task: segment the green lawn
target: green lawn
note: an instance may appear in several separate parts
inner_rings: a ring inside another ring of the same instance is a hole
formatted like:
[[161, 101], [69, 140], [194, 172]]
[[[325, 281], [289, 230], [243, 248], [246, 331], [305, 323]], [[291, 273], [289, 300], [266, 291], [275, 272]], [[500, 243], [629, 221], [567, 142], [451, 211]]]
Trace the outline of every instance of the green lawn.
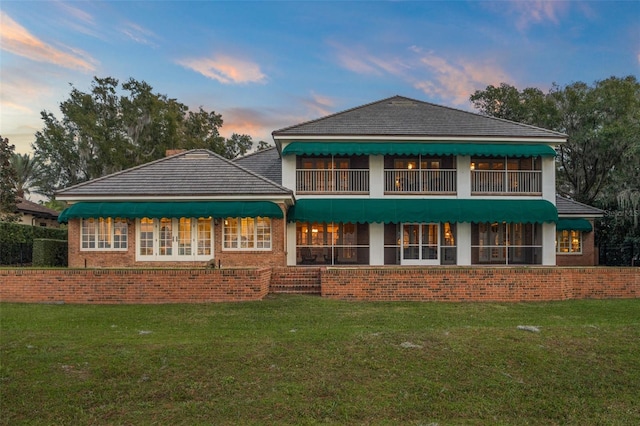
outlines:
[[[355, 424], [464, 425], [505, 424], [640, 424], [640, 300], [582, 301], [509, 304], [487, 303], [374, 303], [334, 301], [311, 296], [280, 296], [257, 302], [196, 305], [106, 306], [1, 304], [0, 417], [2, 424]], [[519, 330], [518, 325], [538, 326], [539, 332]]]

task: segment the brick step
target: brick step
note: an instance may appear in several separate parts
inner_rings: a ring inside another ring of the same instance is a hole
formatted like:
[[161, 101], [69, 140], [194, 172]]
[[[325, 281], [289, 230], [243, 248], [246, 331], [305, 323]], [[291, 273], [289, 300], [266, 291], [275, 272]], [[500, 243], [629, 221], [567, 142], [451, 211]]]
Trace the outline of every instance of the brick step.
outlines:
[[301, 294], [321, 294], [320, 273], [320, 269], [316, 268], [287, 268], [283, 270], [277, 270], [273, 272], [270, 287], [270, 293], [276, 293]]

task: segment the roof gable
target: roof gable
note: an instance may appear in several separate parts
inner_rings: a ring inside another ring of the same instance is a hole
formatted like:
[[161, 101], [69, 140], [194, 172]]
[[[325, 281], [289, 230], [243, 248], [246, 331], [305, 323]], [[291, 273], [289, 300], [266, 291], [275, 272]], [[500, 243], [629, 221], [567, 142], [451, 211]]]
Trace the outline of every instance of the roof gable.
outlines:
[[223, 197], [221, 196], [291, 195], [291, 191], [260, 175], [205, 149], [194, 149], [119, 172], [67, 188], [57, 192], [56, 197], [63, 200], [69, 197], [89, 198], [93, 196], [126, 198], [163, 196], [178, 197], [186, 199], [196, 196]]
[[458, 138], [473, 137], [518, 138], [567, 139], [564, 134], [528, 125], [451, 108], [400, 96], [395, 96], [317, 119], [277, 130], [272, 133], [274, 138], [296, 136], [355, 136], [426, 137]]

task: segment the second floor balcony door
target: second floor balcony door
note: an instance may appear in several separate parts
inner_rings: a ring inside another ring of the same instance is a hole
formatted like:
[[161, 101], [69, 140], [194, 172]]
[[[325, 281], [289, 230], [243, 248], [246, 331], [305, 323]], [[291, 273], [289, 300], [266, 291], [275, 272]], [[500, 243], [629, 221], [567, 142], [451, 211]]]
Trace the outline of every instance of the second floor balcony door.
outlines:
[[406, 223], [402, 225], [401, 242], [401, 265], [440, 265], [439, 252], [439, 228], [438, 224]]

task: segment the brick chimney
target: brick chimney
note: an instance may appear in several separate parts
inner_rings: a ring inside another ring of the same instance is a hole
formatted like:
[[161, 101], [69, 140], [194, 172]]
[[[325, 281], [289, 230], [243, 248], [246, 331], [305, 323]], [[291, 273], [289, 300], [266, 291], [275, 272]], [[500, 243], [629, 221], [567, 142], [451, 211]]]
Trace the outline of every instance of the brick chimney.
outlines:
[[186, 149], [167, 149], [165, 153], [165, 157], [167, 157], [179, 154], [186, 151]]

